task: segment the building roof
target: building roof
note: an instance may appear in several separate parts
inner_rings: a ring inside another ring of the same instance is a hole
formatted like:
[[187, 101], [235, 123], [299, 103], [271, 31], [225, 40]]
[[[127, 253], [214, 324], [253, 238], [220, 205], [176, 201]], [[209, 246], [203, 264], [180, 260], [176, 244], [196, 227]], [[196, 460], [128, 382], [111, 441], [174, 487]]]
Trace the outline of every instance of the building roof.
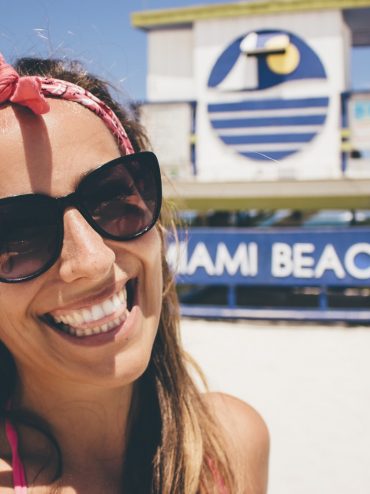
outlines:
[[162, 27], [191, 24], [196, 21], [203, 20], [220, 18], [244, 16], [263, 15], [290, 12], [308, 11], [333, 10], [356, 9], [366, 7], [370, 7], [370, 0], [251, 0], [251, 1], [232, 3], [224, 3], [208, 5], [200, 5], [188, 7], [166, 9], [162, 9], [134, 12], [131, 16], [131, 21], [133, 26], [145, 30], [156, 29]]
[[274, 209], [284, 208], [299, 209], [370, 209], [370, 179], [343, 179], [259, 182], [202, 182], [194, 180], [171, 183], [164, 179], [164, 197], [177, 205], [178, 209], [191, 209], [204, 211], [212, 209], [216, 203], [219, 210], [253, 209], [255, 208]]

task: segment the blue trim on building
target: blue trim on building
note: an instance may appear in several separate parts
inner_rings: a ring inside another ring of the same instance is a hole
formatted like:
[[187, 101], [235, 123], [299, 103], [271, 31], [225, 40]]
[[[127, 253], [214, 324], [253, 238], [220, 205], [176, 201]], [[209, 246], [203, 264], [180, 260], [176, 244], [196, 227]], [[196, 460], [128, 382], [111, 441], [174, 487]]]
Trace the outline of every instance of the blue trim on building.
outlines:
[[254, 160], [263, 161], [280, 160], [285, 158], [288, 156], [300, 151], [300, 149], [292, 149], [294, 150], [274, 151], [268, 150], [264, 151], [262, 150], [245, 152], [237, 151], [242, 155], [246, 157]]
[[255, 100], [243, 101], [228, 103], [213, 103], [208, 105], [208, 111], [211, 112], [236, 111], [242, 111], [249, 110], [251, 111], [264, 110], [283, 109], [321, 107], [326, 108], [329, 103], [329, 97], [318, 97], [316, 98], [282, 99], [271, 99]]
[[325, 121], [327, 115], [309, 115], [305, 116], [272, 117], [251, 118], [235, 119], [227, 119], [211, 120], [211, 123], [214, 129], [235, 128], [257, 127], [286, 126], [294, 126], [317, 125], [322, 125]]
[[239, 319], [262, 320], [285, 320], [308, 321], [356, 322], [357, 323], [370, 323], [370, 311], [365, 309], [354, 310], [346, 309], [331, 309], [327, 310], [317, 309], [291, 309], [287, 308], [283, 309], [249, 308], [217, 306], [206, 306], [180, 305], [181, 316], [186, 317], [202, 318]]
[[296, 133], [294, 134], [282, 134], [250, 135], [235, 135], [237, 136], [221, 135], [219, 136], [225, 144], [232, 145], [250, 144], [265, 143], [302, 143], [309, 142], [315, 137], [316, 133]]

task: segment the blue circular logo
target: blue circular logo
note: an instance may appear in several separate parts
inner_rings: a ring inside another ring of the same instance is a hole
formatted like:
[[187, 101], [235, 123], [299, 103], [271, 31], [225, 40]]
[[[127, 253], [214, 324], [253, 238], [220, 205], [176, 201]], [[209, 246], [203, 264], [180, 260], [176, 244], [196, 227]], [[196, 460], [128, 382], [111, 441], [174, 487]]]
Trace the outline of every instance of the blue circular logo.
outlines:
[[[327, 76], [322, 63], [317, 54], [299, 37], [289, 32], [280, 30], [261, 30], [250, 32], [237, 38], [219, 56], [211, 71], [208, 81], [208, 87], [212, 95], [212, 102], [208, 104], [208, 112], [211, 125], [222, 142], [247, 159], [262, 161], [281, 160], [302, 150], [320, 131], [326, 120], [329, 101], [325, 91], [320, 95], [289, 98], [280, 97], [280, 87], [294, 81], [319, 80], [326, 80]], [[268, 89], [269, 97], [264, 95]]]

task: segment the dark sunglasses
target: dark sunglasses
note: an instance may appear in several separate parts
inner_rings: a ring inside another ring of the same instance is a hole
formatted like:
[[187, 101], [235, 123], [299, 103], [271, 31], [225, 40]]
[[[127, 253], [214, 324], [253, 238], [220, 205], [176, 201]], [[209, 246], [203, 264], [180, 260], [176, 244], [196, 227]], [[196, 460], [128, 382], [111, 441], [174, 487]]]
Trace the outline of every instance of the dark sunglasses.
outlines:
[[105, 238], [120, 241], [128, 241], [141, 236], [153, 227], [159, 216], [162, 198], [160, 170], [156, 156], [150, 152], [142, 152], [117, 158], [103, 165], [83, 177], [74, 192], [64, 197], [56, 198], [41, 194], [30, 194], [0, 199], [0, 281], [12, 283], [33, 279], [43, 273], [53, 265], [60, 255], [63, 243], [63, 215], [66, 208], [75, 207], [96, 232]]

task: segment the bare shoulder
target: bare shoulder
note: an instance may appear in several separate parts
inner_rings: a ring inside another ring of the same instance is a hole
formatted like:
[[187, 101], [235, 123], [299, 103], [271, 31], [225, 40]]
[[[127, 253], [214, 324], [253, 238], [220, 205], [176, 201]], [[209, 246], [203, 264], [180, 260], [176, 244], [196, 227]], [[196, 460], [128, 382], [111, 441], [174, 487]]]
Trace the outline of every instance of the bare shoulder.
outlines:
[[243, 401], [230, 395], [221, 393], [208, 393], [204, 395], [209, 408], [225, 434], [225, 441], [228, 452], [233, 460], [234, 464], [237, 465], [238, 473], [245, 487], [245, 494], [265, 494], [267, 490], [268, 464], [269, 452], [269, 434], [268, 429], [263, 419], [255, 409]]
[[13, 484], [12, 479], [12, 470], [10, 465], [9, 462], [2, 459], [0, 459], [0, 481], [1, 493], [4, 494], [10, 494], [14, 492], [12, 485]]

